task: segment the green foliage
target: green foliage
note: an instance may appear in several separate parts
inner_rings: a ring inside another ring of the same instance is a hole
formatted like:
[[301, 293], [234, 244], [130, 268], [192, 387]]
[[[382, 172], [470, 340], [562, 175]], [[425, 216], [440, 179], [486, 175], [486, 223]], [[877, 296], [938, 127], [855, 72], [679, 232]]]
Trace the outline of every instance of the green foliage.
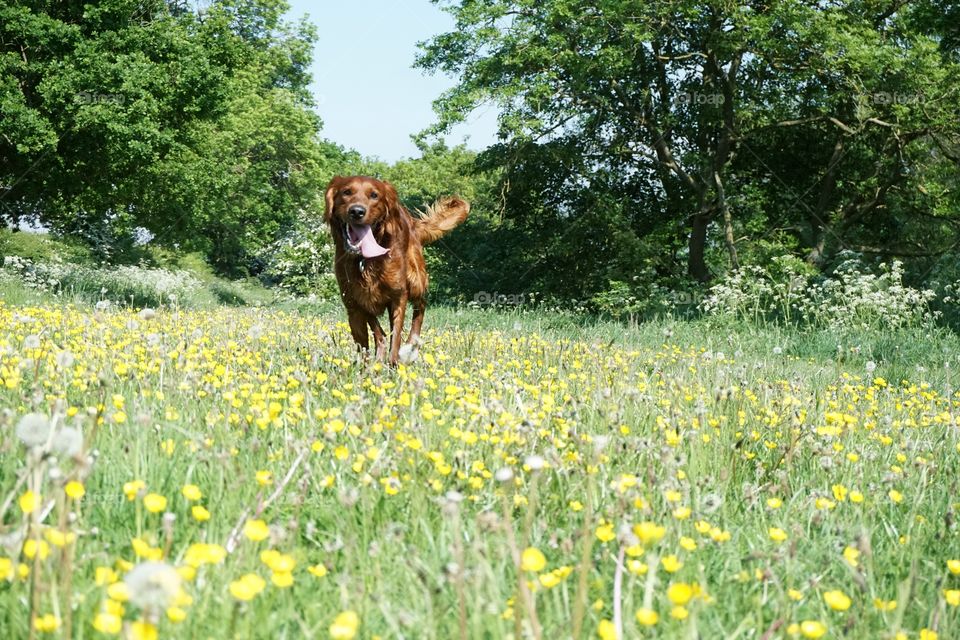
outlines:
[[[760, 6], [673, 0], [659, 3], [619, 2], [482, 0], [447, 3], [457, 27], [426, 42], [419, 63], [423, 68], [457, 75], [459, 82], [435, 103], [439, 122], [425, 134], [440, 133], [463, 121], [480, 102], [495, 102], [500, 110], [500, 143], [482, 154], [483, 165], [500, 171], [505, 214], [529, 235], [517, 244], [528, 251], [515, 288], [578, 286], [589, 295], [603, 291], [610, 278], [609, 262], [642, 242], [660, 277], [675, 278], [684, 271], [701, 282], [742, 263], [762, 264], [786, 251], [824, 268], [845, 247], [880, 256], [940, 255], [958, 240], [958, 179], [960, 128], [954, 108], [960, 89], [960, 74], [951, 27], [927, 3], [890, 5], [847, 2], [824, 5], [793, 0]], [[549, 267], [564, 275], [552, 279], [541, 272]]]
[[0, 257], [17, 256], [34, 261], [47, 262], [62, 261], [83, 264], [90, 264], [94, 259], [88, 247], [74, 238], [55, 237], [50, 234], [15, 231], [8, 229], [0, 229]]
[[243, 274], [250, 270], [249, 259], [293, 223], [302, 210], [316, 210], [316, 189], [331, 149], [318, 143], [319, 121], [310, 108], [308, 65], [315, 32], [308, 24], [291, 25], [282, 20], [288, 4], [274, 0], [233, 0], [212, 3], [201, 15], [158, 0], [114, 0], [87, 5], [22, 2], [0, 6], [0, 103], [6, 116], [0, 122], [0, 202], [5, 221], [30, 220], [87, 240], [101, 259], [117, 260], [136, 247], [138, 239], [151, 237], [154, 243], [202, 250], [221, 272]]

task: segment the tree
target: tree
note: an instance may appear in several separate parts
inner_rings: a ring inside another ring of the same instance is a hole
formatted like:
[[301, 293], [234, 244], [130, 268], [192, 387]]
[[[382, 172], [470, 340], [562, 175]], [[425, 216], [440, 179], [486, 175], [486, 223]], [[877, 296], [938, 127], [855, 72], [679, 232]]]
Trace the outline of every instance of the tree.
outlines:
[[278, 0], [229, 0], [216, 2], [200, 14], [161, 0], [110, 0], [94, 4], [21, 2], [0, 5], [0, 99], [5, 117], [0, 122], [0, 206], [7, 223], [30, 221], [96, 242], [108, 258], [121, 243], [137, 237], [203, 250], [222, 272], [244, 272], [246, 260], [292, 222], [301, 209], [315, 208], [316, 186], [325, 161], [318, 137], [320, 122], [311, 109], [307, 72], [314, 32], [307, 24], [289, 25], [282, 18], [289, 5]]
[[[582, 206], [602, 207], [625, 217], [619, 231], [643, 238], [655, 232], [639, 209], [652, 211], [667, 253], [685, 260], [687, 273], [701, 282], [709, 279], [710, 226], [717, 225], [729, 266], [738, 266], [741, 242], [737, 233], [777, 223], [794, 231], [814, 261], [822, 262], [829, 234], [839, 237], [867, 221], [919, 176], [929, 180], [943, 171], [929, 152], [933, 139], [957, 133], [956, 118], [950, 115], [957, 88], [957, 67], [938, 50], [938, 38], [917, 30], [917, 8], [909, 1], [870, 3], [749, 2], [670, 0], [664, 2], [559, 0], [472, 0], [445, 4], [457, 27], [426, 42], [418, 62], [423, 69], [456, 75], [460, 82], [435, 102], [439, 123], [427, 133], [438, 133], [463, 120], [481, 101], [499, 105], [501, 144], [484, 155], [488, 163], [502, 167], [505, 183], [529, 189], [528, 201], [554, 200], [550, 206], [536, 208], [538, 220], [552, 228], [570, 229], [576, 216], [597, 217]], [[524, 168], [545, 158], [552, 158], [555, 169], [538, 179]], [[905, 217], [936, 204], [899, 199]], [[876, 100], [876, 95], [923, 96], [914, 100]], [[682, 232], [686, 248], [677, 248], [675, 238]], [[788, 212], [777, 211], [786, 194]], [[524, 212], [508, 208], [508, 215], [523, 217]], [[596, 254], [592, 274], [602, 268]]]

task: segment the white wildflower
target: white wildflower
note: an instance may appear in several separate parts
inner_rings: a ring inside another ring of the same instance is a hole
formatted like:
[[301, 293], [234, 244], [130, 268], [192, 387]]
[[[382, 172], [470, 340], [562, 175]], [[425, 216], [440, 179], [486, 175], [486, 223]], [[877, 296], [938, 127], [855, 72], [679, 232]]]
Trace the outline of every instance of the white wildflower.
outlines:
[[19, 421], [16, 428], [16, 435], [26, 446], [31, 447], [43, 446], [47, 443], [51, 430], [51, 422], [47, 415], [39, 413], [29, 413], [22, 417]]
[[125, 576], [124, 581], [128, 588], [130, 602], [144, 609], [165, 609], [171, 605], [180, 590], [181, 580], [179, 573], [171, 566], [162, 562], [145, 562], [136, 566]]

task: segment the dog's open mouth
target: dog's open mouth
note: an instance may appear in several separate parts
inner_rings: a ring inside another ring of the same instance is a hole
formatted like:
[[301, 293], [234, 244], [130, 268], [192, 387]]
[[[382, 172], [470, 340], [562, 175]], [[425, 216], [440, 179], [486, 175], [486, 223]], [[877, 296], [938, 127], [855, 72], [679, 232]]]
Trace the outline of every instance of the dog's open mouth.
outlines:
[[389, 249], [382, 247], [377, 241], [373, 233], [370, 225], [366, 225], [347, 223], [344, 226], [344, 238], [346, 250], [351, 253], [361, 255], [365, 258], [374, 258], [388, 253]]

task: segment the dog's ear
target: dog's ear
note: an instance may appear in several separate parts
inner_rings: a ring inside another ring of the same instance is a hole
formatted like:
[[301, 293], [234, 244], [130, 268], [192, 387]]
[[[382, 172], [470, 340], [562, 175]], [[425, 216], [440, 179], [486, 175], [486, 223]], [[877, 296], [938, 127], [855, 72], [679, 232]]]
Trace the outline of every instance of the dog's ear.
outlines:
[[397, 190], [389, 181], [382, 181], [384, 189], [384, 196], [388, 210], [388, 214], [392, 217], [402, 218], [405, 211], [400, 202]]
[[325, 195], [325, 201], [324, 222], [330, 222], [333, 212], [335, 195], [340, 183], [342, 179], [341, 176], [334, 176], [328, 184]]

